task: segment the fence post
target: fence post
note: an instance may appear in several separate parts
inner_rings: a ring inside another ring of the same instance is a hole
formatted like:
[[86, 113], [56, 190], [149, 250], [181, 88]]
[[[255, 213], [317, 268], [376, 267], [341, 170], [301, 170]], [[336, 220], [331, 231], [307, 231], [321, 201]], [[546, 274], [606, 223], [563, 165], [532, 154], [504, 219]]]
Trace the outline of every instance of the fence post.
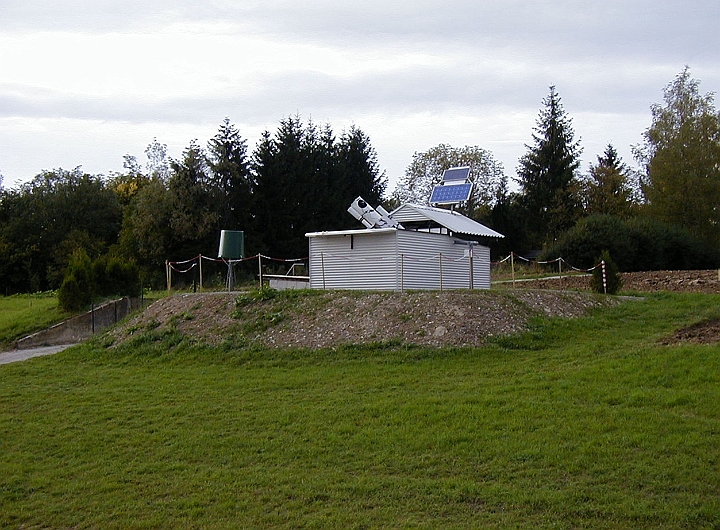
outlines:
[[322, 280], [323, 290], [326, 290], [325, 265], [324, 267], [324, 254], [325, 253], [321, 252], [321, 262]]
[[510, 256], [511, 261], [511, 265], [512, 283], [514, 289], [515, 287], [515, 278], [514, 259], [514, 253], [512, 250]]
[[473, 246], [471, 243], [469, 246], [469, 288], [470, 290], [474, 289], [474, 282], [473, 259]]
[[166, 267], [166, 273], [167, 291], [171, 291], [171, 267], [168, 259], [165, 263]]
[[261, 291], [263, 287], [263, 283], [262, 264], [262, 254], [258, 253], [259, 271], [259, 275], [260, 289]]
[[201, 291], [203, 288], [203, 279], [202, 260], [202, 255], [201, 253], [198, 257], [199, 263], [199, 284]]
[[442, 293], [443, 289], [443, 274], [442, 257], [442, 253], [439, 254], [440, 277], [439, 275], [440, 285], [440, 290]]
[[400, 292], [404, 292], [404, 254], [401, 253], [401, 263], [400, 288]]
[[606, 269], [606, 265], [604, 260], [601, 260], [602, 273], [602, 277], [604, 294], [607, 294], [607, 286]]

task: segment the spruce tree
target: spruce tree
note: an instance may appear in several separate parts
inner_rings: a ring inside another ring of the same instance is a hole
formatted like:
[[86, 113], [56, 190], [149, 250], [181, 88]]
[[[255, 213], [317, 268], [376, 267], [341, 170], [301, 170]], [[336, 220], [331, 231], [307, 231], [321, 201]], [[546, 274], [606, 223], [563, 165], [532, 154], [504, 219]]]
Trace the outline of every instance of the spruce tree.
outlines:
[[274, 137], [268, 132], [264, 133], [254, 152], [252, 165], [256, 183], [253, 204], [254, 230], [252, 237], [257, 238], [260, 251], [273, 257], [284, 258], [294, 258], [307, 254], [307, 242], [304, 236], [303, 226], [306, 221], [303, 217], [307, 215], [305, 201], [309, 198], [308, 183], [313, 176], [308, 170], [305, 132], [298, 117], [291, 117], [282, 120]]
[[221, 228], [233, 230], [249, 230], [252, 183], [247, 156], [247, 144], [236, 127], [230, 123], [229, 119], [225, 118], [216, 135], [208, 142], [207, 157], [210, 183], [215, 200], [219, 210]]
[[538, 247], [544, 243], [551, 241], [574, 224], [580, 212], [579, 197], [579, 183], [576, 177], [581, 149], [574, 137], [571, 119], [567, 116], [555, 87], [551, 85], [550, 93], [543, 101], [544, 107], [541, 111], [533, 135], [533, 145], [527, 145], [528, 152], [520, 159], [517, 180], [521, 188], [522, 198], [521, 202], [525, 211], [529, 241]]
[[604, 214], [627, 218], [636, 213], [638, 206], [635, 190], [632, 183], [632, 173], [622, 161], [614, 147], [610, 144], [606, 149], [603, 155], [597, 157], [598, 163], [590, 167], [589, 175], [584, 188], [584, 192], [587, 215]]
[[359, 194], [373, 204], [379, 204], [385, 187], [385, 177], [378, 170], [375, 152], [364, 132], [354, 128], [337, 140], [329, 125], [319, 128], [312, 123], [304, 126], [298, 116], [283, 120], [274, 136], [268, 132], [264, 133], [253, 154], [252, 169], [254, 180], [253, 209], [254, 230], [253, 237], [257, 239], [259, 250], [274, 257], [291, 258], [304, 257], [307, 253], [308, 244], [304, 234], [314, 231], [342, 229], [357, 225], [347, 211], [348, 206]]
[[381, 204], [387, 183], [386, 175], [380, 171], [375, 150], [371, 145], [369, 137], [361, 130], [352, 126], [349, 131], [345, 132], [341, 137], [337, 150], [337, 179], [340, 184], [336, 207], [339, 228], [356, 226], [356, 221], [346, 213], [351, 202], [358, 196], [361, 196], [373, 206]]
[[170, 223], [172, 242], [169, 259], [186, 259], [191, 256], [213, 252], [217, 244], [219, 229], [219, 215], [217, 206], [213, 202], [208, 176], [208, 170], [204, 150], [193, 140], [183, 153], [182, 159], [170, 162], [172, 171], [167, 188], [171, 208]]

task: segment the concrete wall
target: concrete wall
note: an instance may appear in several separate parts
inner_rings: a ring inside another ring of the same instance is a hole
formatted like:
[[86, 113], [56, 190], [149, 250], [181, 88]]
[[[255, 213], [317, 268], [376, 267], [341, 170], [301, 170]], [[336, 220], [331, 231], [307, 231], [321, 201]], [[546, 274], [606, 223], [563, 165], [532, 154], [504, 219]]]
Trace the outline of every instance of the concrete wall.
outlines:
[[131, 299], [127, 297], [109, 302], [97, 307], [93, 310], [60, 323], [47, 329], [18, 340], [16, 344], [16, 349], [25, 349], [37, 347], [77, 343], [113, 325], [121, 320], [131, 312], [140, 307], [140, 299], [135, 298]]
[[307, 276], [292, 276], [270, 275], [263, 275], [263, 279], [267, 279], [269, 287], [277, 290], [298, 289], [308, 289], [310, 285], [310, 278]]

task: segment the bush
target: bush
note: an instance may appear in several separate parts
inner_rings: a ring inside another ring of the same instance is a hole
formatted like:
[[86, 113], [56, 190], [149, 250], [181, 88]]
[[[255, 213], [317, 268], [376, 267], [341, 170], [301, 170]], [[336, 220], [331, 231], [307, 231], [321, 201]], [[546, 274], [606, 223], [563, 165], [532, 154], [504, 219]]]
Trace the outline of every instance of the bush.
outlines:
[[60, 306], [63, 310], [72, 312], [77, 311], [87, 306], [91, 303], [94, 290], [92, 267], [90, 259], [84, 250], [80, 249], [74, 252], [71, 257], [61, 286], [58, 292], [58, 297]]
[[134, 261], [127, 261], [115, 256], [102, 256], [95, 261], [93, 265], [93, 270], [98, 290], [98, 294], [102, 296], [110, 296], [115, 295], [137, 297], [140, 293], [140, 278], [139, 269]]
[[593, 270], [590, 286], [592, 290], [599, 293], [612, 294], [616, 294], [622, 286], [622, 279], [617, 266], [611, 258], [609, 251], [605, 250], [597, 260], [597, 265], [604, 262], [605, 282], [603, 282], [603, 267], [599, 266]]
[[595, 215], [580, 220], [573, 228], [568, 231], [553, 245], [544, 251], [540, 257], [541, 260], [551, 259], [562, 257], [575, 267], [582, 268], [590, 268], [598, 263], [597, 258], [604, 250], [608, 250], [617, 260], [623, 270], [626, 265], [632, 262], [636, 253], [635, 242], [632, 237], [625, 221], [617, 217], [606, 215]]
[[78, 250], [73, 253], [58, 294], [60, 306], [67, 311], [77, 311], [89, 305], [95, 295], [107, 297], [116, 295], [136, 297], [140, 295], [140, 282], [139, 269], [134, 262], [111, 256], [102, 256], [92, 263], [84, 250]]
[[627, 220], [607, 215], [596, 215], [582, 219], [553, 245], [545, 250], [541, 256], [541, 260], [552, 259], [562, 257], [575, 267], [589, 268], [595, 265], [597, 257], [605, 251], [612, 255], [620, 271], [711, 269], [720, 266], [720, 252], [710, 249], [684, 229], [649, 219], [642, 218]]

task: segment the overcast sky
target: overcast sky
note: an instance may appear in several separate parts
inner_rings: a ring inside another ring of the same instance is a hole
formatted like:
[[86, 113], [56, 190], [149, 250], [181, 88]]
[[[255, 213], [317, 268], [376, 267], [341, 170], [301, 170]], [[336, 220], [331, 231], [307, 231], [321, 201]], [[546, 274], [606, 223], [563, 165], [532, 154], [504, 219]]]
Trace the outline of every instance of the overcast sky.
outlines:
[[455, 146], [476, 145], [491, 151], [512, 179], [519, 159], [524, 153], [550, 85], [555, 85], [583, 148], [583, 172], [611, 142], [626, 162], [635, 166], [630, 146], [638, 144], [651, 121], [650, 104], [662, 102], [662, 89], [687, 65], [705, 93], [720, 90], [720, 2], [716, 0], [478, 0], [474, 1], [434, 0], [317, 0], [157, 0], [0, 0], [0, 170], [7, 188], [30, 179], [45, 169], [81, 167], [92, 174], [122, 171], [123, 155], [132, 154], [144, 165], [146, 146], [156, 137], [176, 159], [194, 138], [205, 146], [226, 116], [236, 125], [252, 150], [264, 129], [274, 133], [281, 119], [295, 114], [319, 124], [329, 123], [337, 135], [354, 124], [368, 134], [393, 188], [414, 154], [444, 142]]

